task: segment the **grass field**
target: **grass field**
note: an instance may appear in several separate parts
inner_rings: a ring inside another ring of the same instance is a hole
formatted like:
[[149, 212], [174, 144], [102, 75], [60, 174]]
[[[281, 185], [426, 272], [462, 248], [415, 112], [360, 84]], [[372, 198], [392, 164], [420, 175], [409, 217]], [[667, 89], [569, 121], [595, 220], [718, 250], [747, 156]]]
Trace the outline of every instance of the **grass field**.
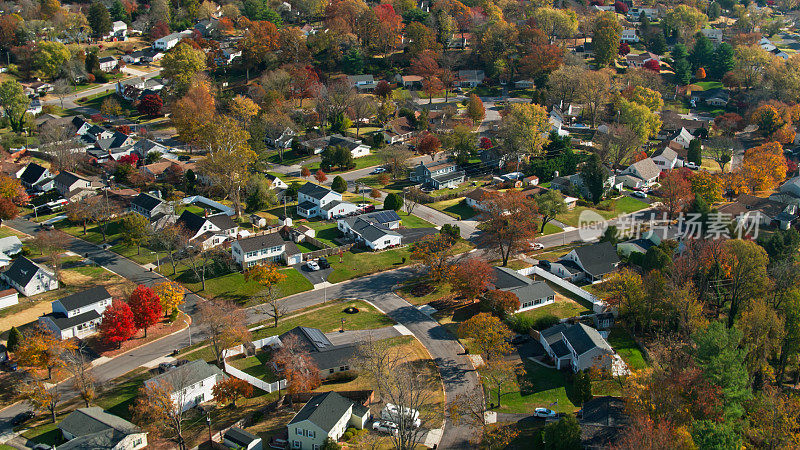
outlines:
[[334, 240], [342, 236], [342, 232], [337, 228], [337, 224], [323, 221], [311, 221], [309, 222], [300, 222], [304, 225], [315, 230], [316, 234], [315, 238], [332, 247], [337, 247], [338, 245]]
[[[372, 306], [361, 300], [346, 301], [337, 299], [324, 304], [305, 309], [299, 313], [279, 320], [277, 328], [271, 320], [261, 324], [265, 327], [254, 331], [253, 336], [254, 340], [270, 336], [279, 335], [298, 326], [317, 328], [324, 332], [329, 332], [337, 330], [342, 326], [342, 319], [345, 319], [344, 326], [346, 330], [354, 330], [375, 329], [394, 325], [395, 322]], [[353, 314], [344, 313], [344, 309], [353, 305], [360, 312]]]
[[565, 318], [574, 317], [578, 315], [591, 312], [591, 309], [588, 309], [584, 306], [570, 299], [562, 299], [562, 300], [543, 306], [515, 314], [536, 319], [549, 315], [555, 316], [559, 318]]
[[[383, 164], [383, 162], [379, 155], [373, 154], [368, 155], [353, 159], [355, 166], [345, 170], [339, 170], [338, 167], [326, 173], [332, 174], [348, 172], [353, 170], [357, 170], [369, 167], [377, 166]], [[313, 173], [320, 169], [320, 163], [317, 162], [306, 165], [311, 171]]]
[[402, 212], [398, 212], [398, 214], [401, 218], [401, 226], [408, 228], [430, 228], [435, 227], [435, 225], [423, 219], [412, 214], [410, 215]]
[[453, 199], [434, 202], [426, 205], [451, 216], [457, 219], [464, 220], [472, 219], [476, 215], [476, 211], [470, 206], [466, 204], [466, 200], [463, 198], [457, 198]]
[[608, 339], [609, 344], [612, 346], [627, 364], [631, 370], [637, 371], [647, 368], [649, 365], [639, 347], [627, 330], [620, 327], [614, 327], [611, 332]]
[[278, 382], [280, 378], [275, 373], [270, 363], [273, 355], [271, 351], [258, 350], [254, 356], [239, 358], [234, 357], [228, 359], [228, 363], [234, 367], [241, 370], [250, 375], [260, 379], [268, 383]]
[[567, 225], [575, 227], [579, 226], [579, 218], [581, 213], [587, 210], [594, 211], [606, 220], [616, 217], [622, 214], [627, 214], [647, 208], [649, 205], [646, 203], [627, 196], [624, 196], [614, 202], [614, 207], [611, 211], [606, 211], [593, 208], [578, 206], [567, 212], [558, 216], [557, 220]]

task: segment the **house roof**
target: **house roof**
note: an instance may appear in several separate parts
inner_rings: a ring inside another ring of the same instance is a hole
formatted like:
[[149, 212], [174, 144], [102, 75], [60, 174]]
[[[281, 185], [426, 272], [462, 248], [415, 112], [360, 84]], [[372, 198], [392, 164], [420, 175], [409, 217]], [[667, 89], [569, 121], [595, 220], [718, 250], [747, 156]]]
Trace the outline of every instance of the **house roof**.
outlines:
[[330, 193], [332, 191], [326, 187], [309, 182], [306, 182], [298, 191], [298, 192], [311, 197], [315, 199], [320, 200]]
[[187, 230], [196, 233], [200, 231], [205, 223], [206, 219], [205, 218], [193, 213], [188, 210], [184, 210], [179, 217], [177, 221], [178, 224]]
[[465, 197], [474, 200], [478, 202], [482, 202], [488, 198], [492, 198], [497, 195], [497, 191], [492, 190], [480, 187], [468, 193]]
[[307, 420], [314, 424], [326, 432], [330, 432], [339, 420], [346, 414], [350, 413], [354, 404], [352, 401], [335, 392], [327, 392], [311, 398], [288, 424], [291, 425]]
[[600, 276], [613, 271], [615, 267], [620, 261], [615, 249], [614, 245], [609, 242], [601, 242], [579, 247], [573, 250], [577, 255], [584, 270], [594, 276]]
[[36, 183], [43, 176], [47, 169], [35, 163], [29, 163], [21, 175], [20, 180], [24, 183], [32, 185]]
[[74, 316], [68, 317], [60, 313], [49, 313], [42, 316], [49, 318], [56, 326], [60, 330], [65, 330], [73, 327], [77, 325], [83, 324], [93, 320], [99, 319], [101, 316], [96, 310], [92, 309], [84, 313]]
[[104, 286], [96, 286], [87, 290], [69, 295], [57, 300], [63, 305], [65, 309], [69, 311], [96, 303], [102, 300], [113, 298]]
[[594, 398], [584, 403], [580, 420], [582, 445], [585, 448], [595, 449], [606, 448], [614, 444], [620, 433], [629, 423], [628, 417], [625, 411], [625, 402], [621, 397], [603, 396]]
[[65, 171], [61, 171], [54, 179], [54, 183], [59, 184], [66, 186], [70, 186], [79, 181], [82, 180], [86, 181], [87, 179], [70, 172]]
[[319, 329], [306, 327], [296, 327], [280, 335], [279, 338], [282, 342], [291, 336], [296, 336], [299, 344], [309, 355], [314, 361], [318, 368], [322, 370], [340, 366], [349, 362], [355, 353], [356, 347], [350, 344], [340, 345], [333, 345], [329, 339]]
[[226, 431], [224, 435], [224, 439], [228, 440], [244, 448], [248, 448], [250, 444], [261, 439], [261, 438], [250, 433], [237, 427], [231, 427]]
[[651, 158], [645, 158], [632, 164], [628, 169], [634, 169], [640, 178], [644, 180], [650, 180], [656, 178], [660, 175], [661, 170], [655, 163]]
[[362, 214], [341, 219], [352, 228], [354, 223], [358, 220], [363, 220], [372, 223], [387, 225], [391, 223], [401, 221], [401, 219], [395, 211], [391, 210], [381, 210], [368, 213]]
[[529, 278], [518, 273], [517, 271], [505, 267], [493, 266], [495, 279], [493, 283], [495, 288], [504, 290], [517, 288], [525, 286], [534, 281]]
[[137, 206], [147, 211], [152, 211], [156, 208], [162, 203], [161, 199], [146, 193], [140, 193], [131, 201], [131, 205]]
[[246, 253], [256, 251], [267, 248], [284, 245], [286, 243], [280, 234], [276, 232], [261, 234], [237, 240], [238, 245], [242, 248], [242, 251]]
[[195, 360], [148, 379], [146, 384], [164, 382], [169, 384], [175, 391], [179, 388], [188, 386], [204, 380], [214, 376], [218, 378], [224, 377], [223, 373], [219, 368], [214, 365], [206, 363], [204, 360]]
[[532, 283], [522, 287], [511, 289], [508, 291], [513, 293], [517, 296], [521, 303], [525, 303], [527, 301], [531, 301], [546, 298], [551, 296], [555, 296], [555, 292], [545, 281], [534, 281]]
[[568, 327], [562, 334], [579, 356], [597, 347], [611, 350], [610, 346], [602, 337], [597, 330], [582, 323], [578, 323]]
[[456, 170], [458, 171], [449, 172], [437, 175], [434, 175], [430, 178], [440, 183], [443, 183], [459, 178], [466, 176], [464, 171]]
[[330, 146], [342, 146], [352, 151], [354, 149], [362, 145], [362, 141], [347, 137], [337, 134], [333, 134], [335, 135], [331, 135], [328, 142]]
[[374, 223], [370, 221], [359, 218], [357, 218], [351, 226], [354, 232], [358, 233], [362, 238], [369, 242], [374, 242], [386, 236], [400, 236], [400, 234], [379, 223]]
[[223, 213], [218, 213], [207, 217], [207, 220], [222, 230], [227, 230], [237, 228], [238, 224], [231, 219], [227, 214]]
[[668, 161], [675, 161], [678, 157], [678, 153], [674, 150], [668, 146], [653, 153], [652, 158], [659, 157], [659, 156], [663, 158]]
[[742, 194], [733, 202], [718, 208], [720, 213], [730, 214], [735, 216], [745, 214], [751, 212], [760, 212], [772, 219], [776, 218], [780, 214], [785, 211], [787, 204], [767, 198], [756, 197], [748, 194]]
[[26, 286], [31, 281], [38, 271], [44, 271], [52, 276], [52, 273], [25, 257], [22, 257], [17, 259], [3, 272], [8, 279], [21, 286]]
[[414, 127], [412, 127], [407, 117], [397, 117], [388, 124], [388, 128], [390, 132], [397, 135], [401, 135], [415, 131]]
[[111, 62], [115, 62], [117, 61], [115, 57], [111, 56], [105, 56], [107, 57], [102, 57], [98, 59], [99, 64]]
[[4, 238], [0, 238], [0, 253], [2, 253], [9, 256], [14, 255], [22, 251], [23, 245], [21, 240], [16, 236], [8, 236]]
[[89, 407], [78, 409], [72, 412], [59, 423], [58, 428], [75, 437], [76, 438], [58, 447], [61, 448], [89, 448], [98, 449], [113, 448], [126, 436], [132, 434], [145, 433], [141, 428], [117, 416], [108, 413], [99, 407]]

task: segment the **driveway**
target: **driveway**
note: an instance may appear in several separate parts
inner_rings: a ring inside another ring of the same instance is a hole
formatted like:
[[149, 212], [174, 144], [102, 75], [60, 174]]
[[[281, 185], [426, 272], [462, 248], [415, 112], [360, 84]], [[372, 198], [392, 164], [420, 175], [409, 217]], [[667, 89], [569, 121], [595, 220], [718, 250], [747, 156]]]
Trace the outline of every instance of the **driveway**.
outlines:
[[406, 245], [414, 243], [419, 241], [426, 236], [439, 233], [436, 228], [401, 228], [396, 231], [402, 235], [401, 244]]
[[292, 266], [314, 285], [316, 285], [327, 281], [328, 276], [332, 273], [333, 269], [331, 268], [323, 269], [316, 271], [312, 271], [307, 267], [305, 263], [303, 263]]

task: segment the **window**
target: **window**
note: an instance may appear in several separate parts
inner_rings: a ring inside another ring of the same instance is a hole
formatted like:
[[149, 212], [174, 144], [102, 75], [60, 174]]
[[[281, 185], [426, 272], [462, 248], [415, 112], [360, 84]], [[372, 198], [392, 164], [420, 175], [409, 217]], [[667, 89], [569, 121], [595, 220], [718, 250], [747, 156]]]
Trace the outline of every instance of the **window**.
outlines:
[[302, 437], [303, 433], [303, 430], [299, 428], [296, 428], [296, 433], [297, 435], [301, 435]]
[[142, 438], [138, 438], [133, 442], [133, 446], [136, 447], [142, 444], [143, 441]]
[[302, 448], [301, 445], [302, 445], [300, 441], [294, 440], [293, 443], [293, 448]]
[[330, 374], [332, 374], [336, 371], [335, 370], [334, 368], [330, 368], [329, 371]]
[[533, 304], [536, 305], [538, 305], [542, 303], [542, 300], [540, 299], [536, 299]]

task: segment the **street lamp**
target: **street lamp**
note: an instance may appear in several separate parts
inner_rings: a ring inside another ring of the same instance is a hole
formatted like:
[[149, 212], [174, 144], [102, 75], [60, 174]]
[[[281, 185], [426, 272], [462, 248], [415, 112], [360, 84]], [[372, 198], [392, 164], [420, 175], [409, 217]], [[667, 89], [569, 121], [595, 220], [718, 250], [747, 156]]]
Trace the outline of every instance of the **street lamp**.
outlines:
[[210, 410], [206, 410], [206, 422], [208, 427], [209, 437], [209, 445], [213, 445], [212, 442], [211, 422], [210, 414]]
[[150, 252], [150, 253], [156, 255], [156, 259], [157, 265], [158, 270], [160, 271], [160, 258], [158, 256], [157, 252], [151, 251]]

